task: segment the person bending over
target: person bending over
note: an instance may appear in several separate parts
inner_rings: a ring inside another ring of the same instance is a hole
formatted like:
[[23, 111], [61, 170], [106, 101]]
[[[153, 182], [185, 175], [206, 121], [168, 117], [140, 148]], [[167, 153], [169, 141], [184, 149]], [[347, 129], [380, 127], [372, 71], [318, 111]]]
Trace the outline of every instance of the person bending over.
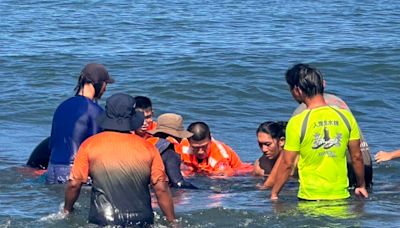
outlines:
[[[255, 170], [254, 174], [267, 177], [263, 184], [258, 184], [257, 187], [261, 189], [267, 189], [272, 187], [274, 183], [277, 173], [279, 163], [282, 159], [282, 155], [283, 147], [285, 143], [285, 129], [287, 122], [276, 122], [268, 121], [259, 125], [259, 126], [256, 132], [257, 134], [257, 138], [260, 149], [263, 153], [261, 157], [254, 162]], [[291, 173], [291, 176], [297, 176], [297, 168], [295, 165]]]
[[183, 117], [177, 114], [171, 113], [166, 113], [159, 116], [157, 120], [158, 123], [156, 129], [148, 131], [154, 136], [147, 139], [151, 143], [156, 146], [160, 153], [168, 176], [170, 185], [176, 188], [184, 188], [197, 189], [197, 187], [192, 184], [183, 178], [181, 171], [181, 160], [179, 155], [176, 151], [180, 151], [180, 142], [182, 138], [186, 138], [192, 136], [193, 134], [185, 130], [183, 126]]
[[188, 127], [188, 131], [193, 133], [193, 135], [187, 139], [182, 140], [182, 149], [180, 153], [183, 164], [183, 168], [185, 175], [190, 175], [196, 173], [200, 173], [208, 175], [229, 176], [252, 172], [254, 167], [250, 164], [242, 162], [239, 157], [233, 149], [225, 144], [212, 138], [209, 126], [203, 122], [193, 122]]

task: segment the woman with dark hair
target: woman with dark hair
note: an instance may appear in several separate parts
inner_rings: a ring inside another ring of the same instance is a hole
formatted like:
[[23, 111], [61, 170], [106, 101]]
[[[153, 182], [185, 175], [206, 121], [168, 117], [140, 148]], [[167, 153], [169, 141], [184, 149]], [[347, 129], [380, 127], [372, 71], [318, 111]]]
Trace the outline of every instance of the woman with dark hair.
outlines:
[[[285, 142], [285, 129], [287, 122], [280, 121], [278, 122], [267, 121], [259, 125], [259, 126], [256, 132], [259, 146], [263, 154], [259, 159], [255, 161], [254, 168], [255, 166], [254, 174], [258, 176], [266, 176], [268, 177], [263, 184], [259, 184], [256, 186], [263, 189], [266, 188], [271, 188], [274, 182], [276, 174], [277, 166], [274, 164], [279, 164], [279, 163]], [[291, 176], [294, 174], [295, 168], [293, 168]]]

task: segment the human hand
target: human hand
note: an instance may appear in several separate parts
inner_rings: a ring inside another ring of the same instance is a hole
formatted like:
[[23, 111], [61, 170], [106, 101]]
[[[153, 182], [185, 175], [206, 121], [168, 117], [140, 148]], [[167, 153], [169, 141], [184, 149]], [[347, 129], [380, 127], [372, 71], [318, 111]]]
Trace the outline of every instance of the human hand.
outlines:
[[180, 223], [178, 219], [174, 219], [173, 221], [169, 221], [169, 223], [170, 227], [175, 228], [182, 228], [183, 227]]
[[379, 162], [388, 161], [392, 159], [392, 154], [389, 152], [384, 151], [380, 151], [375, 155], [374, 159], [375, 157], [376, 162], [381, 163]]
[[213, 172], [212, 170], [213, 175], [218, 176], [222, 176], [226, 177], [228, 176], [232, 176], [234, 175], [234, 171], [229, 165], [224, 162], [221, 162], [217, 164], [214, 170]]
[[64, 215], [68, 215], [74, 211], [74, 208], [72, 208], [69, 210], [65, 208], [64, 207], [62, 212]]
[[357, 187], [356, 189], [355, 187], [355, 192], [356, 196], [366, 198], [368, 198], [368, 193], [365, 187]]

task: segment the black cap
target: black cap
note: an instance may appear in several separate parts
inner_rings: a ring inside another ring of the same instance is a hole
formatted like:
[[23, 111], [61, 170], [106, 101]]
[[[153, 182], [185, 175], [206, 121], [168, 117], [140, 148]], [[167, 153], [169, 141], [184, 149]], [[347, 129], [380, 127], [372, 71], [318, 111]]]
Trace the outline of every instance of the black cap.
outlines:
[[81, 76], [87, 81], [85, 82], [99, 83], [103, 82], [110, 83], [114, 83], [115, 81], [109, 74], [104, 65], [95, 63], [89, 63], [83, 68], [81, 72]]

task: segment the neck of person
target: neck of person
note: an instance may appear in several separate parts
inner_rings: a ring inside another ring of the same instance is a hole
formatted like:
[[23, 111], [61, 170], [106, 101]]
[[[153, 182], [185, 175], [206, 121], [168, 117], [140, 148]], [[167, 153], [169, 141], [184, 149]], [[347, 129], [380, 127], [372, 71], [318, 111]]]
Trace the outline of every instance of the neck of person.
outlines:
[[312, 97], [307, 97], [304, 99], [304, 103], [305, 103], [308, 109], [314, 109], [322, 106], [326, 106], [327, 104], [322, 94], [318, 94]]
[[87, 83], [79, 90], [78, 95], [79, 95], [83, 96], [91, 100], [94, 100], [95, 90], [92, 84], [91, 83]]

